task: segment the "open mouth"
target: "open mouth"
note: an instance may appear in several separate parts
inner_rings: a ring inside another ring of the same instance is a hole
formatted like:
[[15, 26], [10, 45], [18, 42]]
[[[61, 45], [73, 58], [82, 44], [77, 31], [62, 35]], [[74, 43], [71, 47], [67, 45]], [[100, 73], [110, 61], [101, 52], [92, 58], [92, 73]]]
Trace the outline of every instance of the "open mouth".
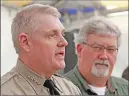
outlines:
[[60, 56], [64, 56], [65, 52], [64, 54], [64, 51], [61, 51], [57, 53], [54, 55]]

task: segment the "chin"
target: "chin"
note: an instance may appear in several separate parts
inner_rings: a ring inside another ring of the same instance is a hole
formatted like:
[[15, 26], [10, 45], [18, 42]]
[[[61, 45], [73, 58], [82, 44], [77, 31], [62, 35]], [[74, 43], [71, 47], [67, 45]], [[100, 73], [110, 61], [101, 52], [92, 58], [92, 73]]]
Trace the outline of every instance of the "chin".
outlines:
[[65, 67], [65, 62], [63, 61], [64, 62], [59, 62], [58, 65], [58, 70], [64, 69]]

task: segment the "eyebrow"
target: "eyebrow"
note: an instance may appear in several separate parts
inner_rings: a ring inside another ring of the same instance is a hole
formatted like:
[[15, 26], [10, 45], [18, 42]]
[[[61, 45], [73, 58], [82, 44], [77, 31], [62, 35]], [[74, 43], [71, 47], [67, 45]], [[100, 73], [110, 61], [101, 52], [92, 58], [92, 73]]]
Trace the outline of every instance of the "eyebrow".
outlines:
[[118, 48], [115, 46], [108, 46], [106, 47], [113, 48]]
[[[112, 45], [108, 46], [105, 47], [113, 47], [118, 48], [115, 46]], [[96, 43], [95, 43], [93, 43], [99, 46], [104, 46]]]
[[100, 44], [99, 44], [95, 42], [94, 44], [93, 42], [93, 45], [104, 46]]

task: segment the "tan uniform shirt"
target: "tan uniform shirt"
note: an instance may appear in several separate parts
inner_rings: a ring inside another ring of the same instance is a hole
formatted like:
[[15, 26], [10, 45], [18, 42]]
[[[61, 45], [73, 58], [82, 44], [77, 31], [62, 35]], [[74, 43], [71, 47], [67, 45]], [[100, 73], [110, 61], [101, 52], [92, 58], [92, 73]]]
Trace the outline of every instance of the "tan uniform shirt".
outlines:
[[[22, 63], [19, 59], [17, 62], [16, 68], [15, 66], [11, 71], [7, 73], [3, 76], [2, 75], [1, 82], [1, 95], [50, 95], [49, 89], [43, 86], [44, 83], [46, 79], [41, 77], [33, 71], [28, 68], [28, 67], [23, 64]], [[70, 81], [68, 80], [64, 77], [57, 75], [53, 75], [51, 78], [54, 82], [58, 88], [59, 89], [59, 93], [62, 95], [81, 95], [81, 93], [79, 89]]]

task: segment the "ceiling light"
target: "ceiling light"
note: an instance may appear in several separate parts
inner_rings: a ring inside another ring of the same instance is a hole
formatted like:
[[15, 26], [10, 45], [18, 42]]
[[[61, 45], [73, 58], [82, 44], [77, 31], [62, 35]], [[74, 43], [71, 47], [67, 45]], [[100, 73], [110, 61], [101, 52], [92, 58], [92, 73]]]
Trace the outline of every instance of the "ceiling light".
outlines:
[[128, 11], [124, 11], [120, 12], [117, 12], [108, 14], [108, 16], [117, 16], [124, 15], [128, 14]]
[[110, 5], [105, 7], [107, 8], [105, 9], [109, 10], [117, 8], [118, 7], [114, 5]]

